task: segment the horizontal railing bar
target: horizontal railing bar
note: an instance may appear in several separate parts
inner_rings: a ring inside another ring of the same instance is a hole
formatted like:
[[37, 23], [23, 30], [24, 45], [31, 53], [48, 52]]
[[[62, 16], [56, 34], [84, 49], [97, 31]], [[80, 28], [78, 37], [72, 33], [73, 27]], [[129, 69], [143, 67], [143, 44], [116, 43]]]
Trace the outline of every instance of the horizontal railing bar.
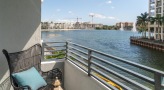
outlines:
[[70, 47], [72, 49], [77, 51], [86, 55], [88, 55], [88, 53], [76, 48], [75, 48], [71, 46], [67, 46]]
[[67, 43], [65, 42], [43, 42], [44, 44], [49, 43]]
[[[155, 84], [153, 79], [152, 79], [141, 74], [135, 72], [131, 70], [125, 68], [121, 66], [119, 66], [113, 63], [106, 60], [100, 58], [93, 55], [92, 56], [92, 57], [101, 61], [107, 64], [111, 65], [116, 68], [120, 69], [128, 73], [129, 74], [130, 74], [144, 80], [152, 84]], [[93, 60], [92, 62], [94, 63]]]
[[53, 52], [62, 51], [66, 51], [66, 49], [63, 49], [59, 50], [47, 50], [43, 52]]
[[[117, 80], [113, 78], [108, 75], [107, 75], [101, 71], [92, 67], [92, 70], [104, 77], [115, 83], [123, 88], [123, 89], [128, 90], [133, 90], [131, 88], [123, 84]], [[92, 76], [96, 76], [95, 75], [91, 73]]]
[[164, 72], [156, 69], [153, 69], [153, 68], [142, 65], [132, 62], [128, 60], [123, 59], [112, 55], [101, 52], [90, 48], [88, 48], [84, 46], [70, 42], [67, 42], [73, 45], [81, 47], [85, 49], [90, 50], [97, 53], [108, 57], [122, 62], [128, 64], [129, 64], [136, 67], [146, 70], [150, 72], [154, 72], [153, 73], [157, 72], [163, 75], [164, 75]]
[[120, 78], [126, 81], [126, 82], [130, 82], [129, 83], [134, 85], [139, 88], [146, 90], [150, 90], [150, 89], [141, 84], [126, 77], [116, 72], [101, 65], [95, 62], [93, 63], [91, 63], [102, 69], [106, 71], [111, 73], [111, 74], [115, 75]]
[[64, 54], [48, 54], [43, 56], [56, 56], [65, 55], [67, 53], [62, 53]]
[[43, 61], [49, 60], [54, 61], [58, 61], [65, 60], [65, 57], [61, 58], [54, 58], [42, 60]]
[[[115, 56], [112, 56], [101, 52], [102, 52], [96, 51], [98, 53], [102, 55], [109, 57], [113, 59], [120, 61], [121, 62], [125, 63], [125, 64], [128, 64], [149, 71], [149, 72], [152, 72], [154, 73], [157, 72], [163, 74], [164, 75], [164, 72], [142, 65], [130, 61], [127, 61], [127, 60]], [[94, 51], [95, 52], [95, 51]]]
[[81, 47], [82, 48], [89, 50], [93, 50], [92, 49], [81, 45], [70, 42], [67, 43], [70, 44]]
[[[78, 63], [80, 66], [80, 63], [82, 67], [82, 64], [84, 68], [84, 66], [87, 67], [87, 64], [81, 61], [77, 60], [74, 60], [72, 61], [77, 61], [77, 65]], [[72, 60], [72, 59], [68, 57], [69, 60]]]
[[88, 64], [83, 61], [69, 54], [68, 53], [68, 58], [70, 56], [76, 60], [77, 61], [85, 65], [86, 67], [87, 65]]
[[83, 67], [71, 59], [67, 58], [69, 61], [73, 63], [80, 68], [86, 72], [87, 72], [87, 69], [83, 68], [81, 68]]
[[45, 50], [47, 51], [43, 51], [46, 52], [55, 52], [57, 50]]
[[[67, 57], [62, 57], [64, 58], [51, 58], [54, 60], [58, 60], [62, 59], [62, 60]], [[45, 59], [48, 60], [52, 60], [50, 59]]]
[[103, 80], [98, 77], [94, 75], [91, 76], [97, 79], [97, 80], [104, 84], [112, 90], [120, 90], [115, 87], [109, 84]]
[[70, 50], [68, 50], [68, 54], [70, 52], [84, 59], [85, 59], [86, 62], [87, 60], [87, 58], [77, 53]]
[[43, 52], [55, 52], [62, 51], [66, 51], [66, 49], [60, 49], [56, 50], [47, 50]]
[[66, 45], [62, 46], [44, 46], [44, 48], [55, 47], [66, 47]]

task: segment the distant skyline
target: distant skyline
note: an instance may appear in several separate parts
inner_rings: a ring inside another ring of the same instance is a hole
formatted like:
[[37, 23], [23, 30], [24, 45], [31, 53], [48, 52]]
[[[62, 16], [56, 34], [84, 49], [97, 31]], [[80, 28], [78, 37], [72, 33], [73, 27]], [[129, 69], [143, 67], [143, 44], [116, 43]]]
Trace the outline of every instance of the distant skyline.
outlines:
[[148, 0], [42, 0], [42, 18], [41, 16], [42, 21], [46, 21], [63, 22], [75, 22], [77, 17], [78, 17], [83, 19], [79, 19], [79, 22], [91, 22], [92, 18], [88, 16], [90, 15], [94, 15], [93, 22], [96, 23], [100, 23], [108, 25], [115, 25], [116, 22], [126, 22], [124, 21], [130, 22], [134, 22], [136, 21], [136, 17], [142, 13], [147, 12], [148, 12]]

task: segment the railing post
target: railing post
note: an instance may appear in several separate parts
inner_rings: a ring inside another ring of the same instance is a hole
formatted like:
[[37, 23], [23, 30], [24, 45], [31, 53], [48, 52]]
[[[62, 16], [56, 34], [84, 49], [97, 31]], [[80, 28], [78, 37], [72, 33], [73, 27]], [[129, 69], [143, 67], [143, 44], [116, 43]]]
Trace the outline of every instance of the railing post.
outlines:
[[42, 60], [44, 60], [44, 51], [45, 43], [42, 43], [42, 53], [41, 51], [42, 55]]
[[66, 61], [68, 57], [68, 42], [66, 42]]
[[92, 51], [90, 50], [88, 50], [88, 76], [90, 76], [91, 72], [91, 57]]
[[161, 90], [161, 74], [156, 72], [157, 73], [154, 73], [155, 86], [155, 90]]

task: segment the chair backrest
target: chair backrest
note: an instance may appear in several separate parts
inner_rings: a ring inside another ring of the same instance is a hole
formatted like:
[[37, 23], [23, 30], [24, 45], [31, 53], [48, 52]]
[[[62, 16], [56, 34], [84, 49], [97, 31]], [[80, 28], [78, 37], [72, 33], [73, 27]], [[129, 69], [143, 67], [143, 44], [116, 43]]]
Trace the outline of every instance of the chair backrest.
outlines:
[[6, 58], [8, 62], [10, 72], [10, 76], [12, 73], [15, 73], [23, 71], [28, 69], [32, 67], [35, 67], [40, 73], [41, 69], [41, 53], [42, 53], [41, 51], [42, 49], [40, 44], [37, 44], [33, 46], [26, 50], [18, 52], [10, 53], [7, 52], [7, 50], [3, 49], [3, 52], [6, 57]]

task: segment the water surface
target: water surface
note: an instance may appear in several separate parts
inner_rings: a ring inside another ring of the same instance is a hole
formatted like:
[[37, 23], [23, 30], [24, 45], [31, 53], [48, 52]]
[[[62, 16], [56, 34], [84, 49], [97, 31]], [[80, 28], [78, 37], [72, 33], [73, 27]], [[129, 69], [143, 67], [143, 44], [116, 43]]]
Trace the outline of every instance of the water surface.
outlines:
[[137, 36], [141, 35], [137, 32], [125, 31], [107, 30], [74, 30], [70, 31], [50, 31], [42, 32], [42, 39], [45, 41], [70, 41], [86, 46], [103, 52], [120, 57], [131, 61], [135, 62], [151, 67], [164, 71], [164, 53], [160, 51], [158, 51], [151, 49], [135, 45], [130, 43], [129, 37], [132, 36]]

